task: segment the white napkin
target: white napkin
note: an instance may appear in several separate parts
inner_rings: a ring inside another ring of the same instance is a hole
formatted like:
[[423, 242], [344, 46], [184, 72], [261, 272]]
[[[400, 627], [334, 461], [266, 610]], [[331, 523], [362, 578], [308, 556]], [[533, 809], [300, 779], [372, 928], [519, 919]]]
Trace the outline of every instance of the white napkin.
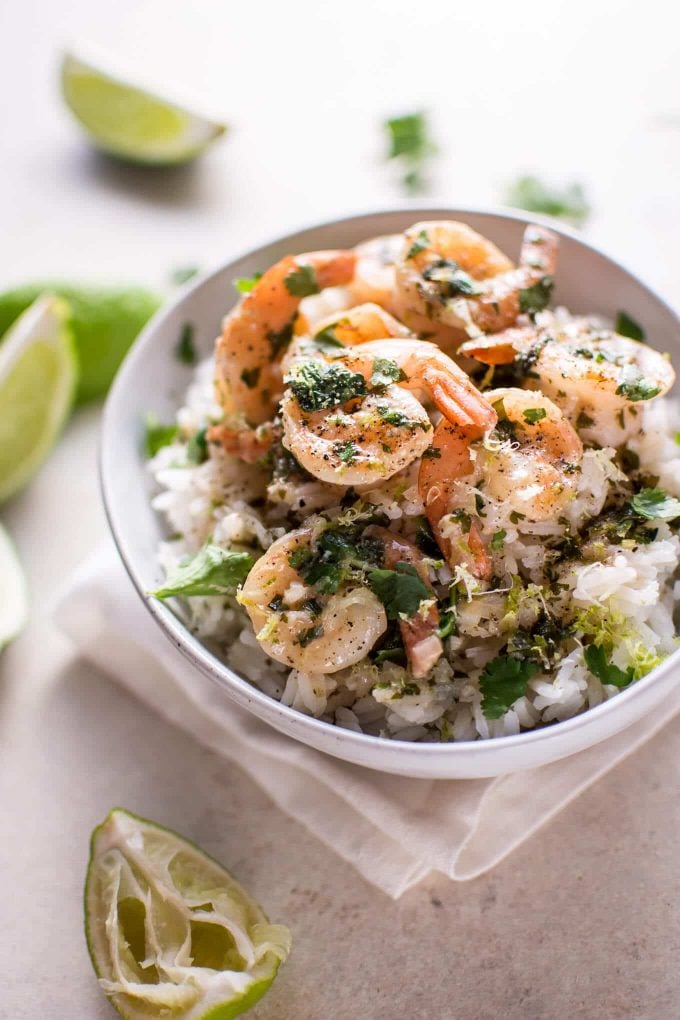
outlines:
[[170, 722], [191, 733], [199, 742], [239, 765], [268, 793], [280, 808], [301, 822], [329, 847], [356, 867], [363, 877], [395, 899], [434, 869], [456, 880], [471, 879], [490, 869], [593, 782], [648, 740], [680, 709], [680, 690], [661, 712], [652, 713], [618, 735], [586, 751], [547, 766], [494, 779], [429, 781], [382, 774], [334, 759], [286, 737], [230, 702], [206, 681], [200, 706], [192, 699], [185, 676], [193, 668], [168, 641], [142, 607], [113, 549], [107, 548], [80, 567], [59, 598], [54, 615], [59, 626], [72, 638], [82, 653]]

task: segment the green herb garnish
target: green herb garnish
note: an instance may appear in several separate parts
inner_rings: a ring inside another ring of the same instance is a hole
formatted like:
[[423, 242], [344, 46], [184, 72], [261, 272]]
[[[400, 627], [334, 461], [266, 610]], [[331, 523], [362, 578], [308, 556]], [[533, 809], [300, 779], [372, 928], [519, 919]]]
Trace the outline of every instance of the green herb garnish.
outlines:
[[650, 380], [641, 375], [636, 378], [622, 381], [617, 387], [616, 392], [618, 395], [622, 395], [632, 402], [651, 399], [656, 396], [661, 392], [661, 387], [656, 385]]
[[423, 272], [423, 278], [436, 284], [443, 297], [450, 298], [460, 295], [471, 296], [480, 294], [484, 292], [484, 287], [466, 272], [454, 261], [446, 259], [439, 259], [426, 268]]
[[252, 389], [256, 387], [261, 373], [261, 367], [258, 366], [252, 369], [244, 369], [241, 373], [240, 378], [248, 388]]
[[243, 295], [250, 293], [254, 288], [256, 284], [264, 274], [257, 272], [251, 277], [236, 278], [232, 281], [237, 292]]
[[413, 432], [419, 429], [423, 431], [428, 431], [432, 428], [431, 423], [427, 422], [414, 420], [409, 418], [401, 411], [383, 406], [379, 406], [377, 410], [380, 417], [385, 423], [398, 427], [402, 427], [407, 428]]
[[344, 349], [344, 344], [339, 340], [335, 334], [335, 327], [341, 323], [338, 323], [328, 326], [316, 333], [313, 338], [313, 342], [314, 346], [324, 353], [333, 353], [339, 349]]
[[317, 624], [300, 633], [297, 639], [298, 645], [303, 648], [310, 644], [313, 641], [323, 636], [324, 632], [324, 628], [322, 624]]
[[371, 379], [371, 389], [376, 392], [381, 393], [391, 384], [406, 380], [406, 376], [394, 360], [385, 358], [373, 358], [373, 369]]
[[329, 364], [314, 360], [305, 362], [296, 369], [294, 374], [289, 380], [290, 387], [302, 410], [310, 412], [328, 408], [343, 404], [354, 398], [366, 396], [368, 391], [363, 374], [351, 372], [337, 362]]
[[187, 444], [186, 453], [188, 462], [195, 465], [199, 465], [205, 462], [208, 458], [207, 428], [203, 428], [194, 433]]
[[398, 160], [404, 170], [401, 181], [406, 191], [413, 193], [426, 190], [426, 181], [423, 171], [428, 159], [436, 153], [437, 149], [429, 137], [427, 119], [424, 111], [388, 119], [385, 123], [389, 138], [388, 160]]
[[524, 410], [523, 415], [524, 419], [527, 424], [534, 424], [546, 418], [547, 416], [547, 411], [542, 408], [531, 408]]
[[397, 562], [394, 569], [380, 569], [371, 571], [367, 576], [368, 583], [373, 591], [384, 605], [389, 619], [397, 619], [403, 616], [410, 618], [416, 614], [422, 601], [433, 598], [431, 590], [422, 579], [415, 567], [404, 562]]
[[506, 530], [500, 529], [493, 534], [490, 543], [491, 550], [495, 552], [499, 552], [503, 550], [505, 541], [507, 534]]
[[617, 315], [615, 326], [615, 332], [620, 335], [642, 342], [646, 341], [646, 334], [642, 327], [630, 316], [624, 311], [619, 311]]
[[630, 505], [632, 511], [639, 516], [646, 518], [670, 521], [680, 518], [680, 500], [671, 496], [661, 489], [645, 488], [631, 498]]
[[547, 307], [551, 297], [554, 281], [552, 276], [544, 275], [535, 285], [519, 290], [519, 303], [521, 312], [530, 314], [533, 318], [534, 315]]
[[197, 355], [194, 343], [194, 329], [191, 323], [185, 323], [181, 331], [179, 340], [176, 349], [176, 357], [183, 363], [187, 365], [194, 365], [197, 359]]
[[480, 677], [479, 685], [483, 698], [482, 709], [486, 718], [492, 720], [499, 719], [508, 711], [512, 704], [526, 693], [528, 682], [539, 668], [537, 663], [507, 655], [500, 655], [488, 663]]
[[592, 644], [584, 648], [584, 657], [588, 670], [604, 684], [613, 685], [619, 688], [625, 687], [634, 680], [634, 668], [630, 667], [625, 671], [616, 666], [609, 661], [603, 647]]
[[589, 415], [582, 410], [578, 415], [576, 421], [576, 429], [582, 429], [592, 427], [595, 423], [593, 419]]
[[414, 258], [429, 246], [429, 238], [427, 233], [424, 229], [419, 232], [406, 255], [406, 260], [410, 260]]
[[305, 297], [318, 294], [320, 291], [314, 267], [308, 264], [301, 264], [284, 278], [284, 285], [291, 295], [299, 297]]
[[585, 222], [591, 210], [581, 184], [573, 183], [563, 188], [550, 187], [534, 176], [528, 175], [519, 178], [508, 189], [506, 195], [507, 204], [527, 211], [543, 213], [565, 220], [579, 226]]
[[159, 422], [153, 414], [149, 413], [146, 417], [145, 422], [145, 434], [144, 447], [146, 456], [150, 459], [156, 455], [160, 449], [173, 443], [178, 435], [178, 426], [175, 424], [165, 425]]
[[173, 285], [180, 286], [186, 283], [200, 272], [199, 267], [190, 265], [186, 266], [181, 266], [172, 270], [170, 274], [170, 280]]
[[333, 448], [334, 452], [343, 463], [350, 465], [354, 462], [359, 455], [360, 450], [352, 440], [334, 443]]
[[230, 551], [209, 542], [194, 556], [186, 558], [168, 576], [163, 586], [150, 594], [159, 599], [164, 599], [176, 596], [205, 596], [233, 594], [238, 586], [244, 581], [254, 562], [253, 558], [249, 553]]

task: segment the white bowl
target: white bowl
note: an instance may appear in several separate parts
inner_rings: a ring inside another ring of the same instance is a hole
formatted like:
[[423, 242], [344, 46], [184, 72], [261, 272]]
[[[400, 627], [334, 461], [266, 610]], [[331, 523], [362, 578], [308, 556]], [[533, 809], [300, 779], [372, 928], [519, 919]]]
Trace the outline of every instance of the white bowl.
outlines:
[[[187, 658], [186, 685], [198, 703], [215, 694], [205, 685], [216, 684], [221, 694], [295, 739], [344, 760], [385, 772], [428, 778], [477, 778], [530, 768], [566, 757], [617, 733], [653, 709], [663, 710], [662, 702], [676, 683], [680, 650], [649, 675], [609, 701], [567, 721], [514, 736], [471, 742], [418, 744], [363, 735], [310, 718], [268, 697], [217, 659], [167, 606], [145, 594], [160, 581], [156, 550], [164, 529], [150, 506], [151, 485], [141, 453], [145, 414], [153, 411], [161, 421], [172, 419], [192, 374], [173, 354], [182, 325], [191, 321], [199, 354], [209, 356], [224, 314], [237, 298], [231, 280], [262, 270], [286, 254], [335, 247], [348, 247], [372, 236], [399, 232], [420, 219], [456, 218], [464, 220], [513, 256], [517, 255], [526, 221], [539, 219], [510, 212], [486, 212], [461, 209], [410, 209], [361, 215], [324, 224], [281, 238], [233, 261], [189, 287], [153, 318], [129, 353], [115, 381], [105, 409], [101, 451], [101, 481], [106, 509], [117, 548], [143, 603], [169, 639]], [[680, 364], [679, 321], [675, 312], [657, 295], [617, 263], [569, 230], [549, 224], [561, 236], [555, 298], [575, 312], [595, 312], [613, 318], [621, 308], [643, 325], [653, 346], [672, 353]]]

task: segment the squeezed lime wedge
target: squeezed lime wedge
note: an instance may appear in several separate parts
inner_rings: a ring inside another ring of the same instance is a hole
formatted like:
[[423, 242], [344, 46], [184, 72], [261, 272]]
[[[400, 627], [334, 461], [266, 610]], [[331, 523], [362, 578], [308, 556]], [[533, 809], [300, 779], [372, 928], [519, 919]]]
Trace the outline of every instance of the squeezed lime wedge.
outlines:
[[0, 503], [17, 491], [29, 480], [53, 445], [66, 419], [73, 401], [78, 375], [77, 363], [72, 335], [67, 326], [68, 305], [52, 294], [45, 294], [37, 299], [16, 321], [0, 343]]
[[88, 60], [67, 52], [62, 59], [61, 72], [62, 91], [67, 105], [86, 131], [96, 147], [119, 158], [142, 164], [165, 165], [186, 163], [204, 151], [209, 144], [226, 131], [225, 125], [144, 89]]
[[255, 1004], [267, 990], [290, 952], [291, 936], [286, 926], [271, 924], [259, 905], [221, 865], [179, 834], [116, 807], [93, 833], [85, 892], [85, 919], [88, 948], [102, 988], [121, 1015], [129, 1020], [170, 1016], [175, 1020], [231, 1020]]
[[28, 597], [25, 576], [14, 546], [6, 530], [0, 524], [0, 650], [16, 637], [25, 624], [28, 613]]

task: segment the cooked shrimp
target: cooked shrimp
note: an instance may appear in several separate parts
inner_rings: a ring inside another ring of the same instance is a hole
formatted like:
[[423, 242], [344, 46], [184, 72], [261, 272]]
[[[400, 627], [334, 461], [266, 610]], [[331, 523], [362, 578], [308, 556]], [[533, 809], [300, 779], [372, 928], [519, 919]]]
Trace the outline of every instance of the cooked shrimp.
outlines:
[[226, 424], [218, 424], [209, 428], [206, 435], [207, 441], [211, 443], [220, 444], [226, 452], [249, 464], [256, 464], [264, 458], [271, 449], [275, 438], [273, 426], [268, 422], [253, 429], [236, 427]]
[[450, 564], [464, 563], [478, 578], [490, 579], [493, 562], [482, 540], [480, 519], [469, 513], [468, 498], [470, 486], [481, 488], [485, 496], [497, 501], [529, 522], [556, 520], [576, 493], [578, 473], [583, 453], [582, 443], [572, 426], [555, 404], [542, 394], [514, 388], [490, 390], [484, 394], [500, 416], [497, 426], [486, 442], [471, 452], [470, 433], [442, 419], [434, 433], [433, 448], [438, 453], [422, 460], [419, 477], [419, 488], [433, 532]]
[[517, 269], [496, 246], [464, 224], [453, 221], [418, 222], [406, 232], [402, 252], [396, 267], [396, 314], [408, 327], [421, 334], [434, 331], [442, 344], [458, 343], [467, 335], [498, 331], [512, 325], [522, 312], [544, 308], [549, 296], [556, 262], [557, 238], [550, 230], [533, 225], [526, 228]]
[[384, 606], [370, 589], [354, 581], [348, 582], [334, 594], [323, 596], [305, 583], [292, 563], [312, 549], [313, 529], [302, 528], [285, 535], [273, 543], [252, 568], [237, 598], [248, 612], [260, 645], [271, 658], [304, 672], [329, 674], [350, 666], [362, 660], [388, 627]]
[[432, 600], [421, 604], [421, 608], [411, 617], [399, 619], [399, 626], [411, 673], [416, 679], [424, 677], [440, 658], [443, 653], [443, 644], [437, 632], [440, 624], [439, 612], [437, 608], [437, 597], [429, 579], [428, 569], [422, 552], [411, 543], [387, 529], [379, 527], [370, 527], [365, 531], [366, 536], [379, 538], [384, 545], [384, 565], [391, 570], [399, 563], [406, 563], [415, 568], [423, 581], [432, 592]]
[[359, 245], [355, 249], [357, 259], [354, 276], [349, 288], [356, 302], [361, 303], [370, 302], [375, 303], [395, 314], [395, 263], [400, 253], [403, 242], [403, 234], [376, 237]]
[[289, 373], [294, 363], [301, 358], [332, 356], [336, 352], [341, 355], [343, 348], [374, 340], [386, 338], [407, 338], [411, 336], [408, 329], [381, 307], [374, 303], [368, 302], [329, 316], [318, 322], [311, 336], [301, 336], [294, 338], [283, 357], [281, 365], [284, 377]]
[[391, 477], [419, 457], [430, 444], [432, 425], [425, 409], [411, 391], [425, 392], [444, 415], [465, 427], [491, 427], [495, 421], [495, 412], [462, 370], [434, 344], [414, 340], [386, 339], [361, 344], [329, 362], [308, 361], [297, 364], [288, 380], [290, 387], [285, 393], [281, 406], [284, 429], [284, 444], [311, 474], [323, 481], [348, 485], [363, 485]]
[[255, 425], [271, 419], [282, 390], [281, 380], [280, 355], [292, 338], [295, 315], [303, 296], [320, 292], [323, 288], [348, 283], [354, 273], [355, 253], [338, 250], [287, 256], [265, 272], [252, 289], [227, 316], [223, 324], [223, 331], [216, 344], [216, 385], [218, 397], [227, 415]]
[[579, 428], [596, 438], [600, 444], [619, 445], [636, 426], [636, 405], [667, 393], [675, 380], [674, 370], [666, 357], [647, 345], [611, 332], [596, 329], [584, 321], [564, 329], [551, 326], [538, 330], [509, 330], [492, 337], [471, 341], [461, 348], [465, 353], [487, 364], [505, 364], [515, 361], [519, 370], [526, 374], [525, 385], [529, 388], [538, 388], [555, 402]]

